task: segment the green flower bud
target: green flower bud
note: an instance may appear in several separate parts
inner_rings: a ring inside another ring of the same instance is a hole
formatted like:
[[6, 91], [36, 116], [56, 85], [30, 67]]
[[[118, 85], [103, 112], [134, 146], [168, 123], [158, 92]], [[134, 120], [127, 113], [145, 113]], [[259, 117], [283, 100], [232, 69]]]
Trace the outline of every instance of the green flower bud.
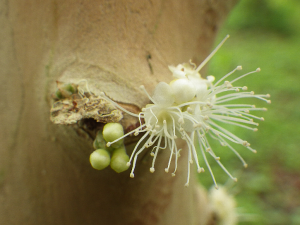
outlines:
[[98, 149], [91, 153], [90, 158], [90, 162], [93, 168], [99, 170], [101, 170], [107, 167], [110, 163], [110, 155], [108, 151], [103, 149]]
[[63, 89], [67, 91], [72, 93], [73, 94], [77, 92], [77, 85], [70, 83], [66, 83], [68, 84], [63, 85], [62, 89]]
[[62, 99], [63, 97], [63, 96], [60, 90], [58, 88], [55, 93], [55, 96], [54, 97], [58, 99]]
[[68, 98], [69, 97], [73, 94], [77, 93], [78, 92], [77, 85], [76, 85], [72, 83], [66, 83], [58, 81], [57, 82], [57, 89], [55, 93], [55, 97], [58, 99]]
[[94, 150], [95, 149], [106, 149], [106, 142], [103, 137], [102, 132], [103, 131], [98, 131], [95, 139], [93, 143]]
[[119, 148], [114, 150], [112, 156], [110, 165], [112, 169], [118, 173], [122, 172], [128, 169], [130, 167], [127, 164], [128, 160], [129, 162], [129, 157], [126, 153], [125, 147], [123, 146]]
[[121, 124], [119, 123], [106, 123], [103, 129], [103, 138], [108, 142], [112, 142], [114, 143], [110, 143], [109, 146], [116, 148], [120, 147], [123, 143], [123, 139], [117, 140], [119, 141], [114, 142], [116, 139], [121, 138], [124, 134], [123, 128]]

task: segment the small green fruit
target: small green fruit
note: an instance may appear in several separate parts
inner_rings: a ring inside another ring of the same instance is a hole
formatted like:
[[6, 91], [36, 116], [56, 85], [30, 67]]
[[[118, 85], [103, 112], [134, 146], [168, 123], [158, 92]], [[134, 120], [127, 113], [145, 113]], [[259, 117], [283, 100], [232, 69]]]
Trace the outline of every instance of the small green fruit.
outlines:
[[108, 151], [103, 149], [98, 149], [91, 153], [90, 158], [90, 162], [93, 168], [99, 170], [101, 170], [107, 167], [110, 163], [110, 155]]
[[[119, 123], [106, 123], [103, 129], [103, 138], [108, 142], [112, 142], [121, 137], [124, 135], [124, 131], [122, 125]], [[123, 139], [120, 140], [112, 144], [111, 143], [111, 147], [116, 148], [120, 147], [123, 143]]]

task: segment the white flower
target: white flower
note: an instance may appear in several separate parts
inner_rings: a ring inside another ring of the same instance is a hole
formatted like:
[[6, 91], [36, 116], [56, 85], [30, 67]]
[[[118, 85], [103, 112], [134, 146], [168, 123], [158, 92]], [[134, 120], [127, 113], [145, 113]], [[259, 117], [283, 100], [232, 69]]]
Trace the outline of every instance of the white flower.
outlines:
[[[206, 153], [212, 156], [221, 167], [234, 181], [238, 180], [232, 176], [223, 165], [212, 149], [207, 138], [209, 136], [219, 142], [233, 151], [246, 167], [248, 165], [239, 154], [229, 143], [230, 142], [243, 145], [251, 151], [255, 153], [256, 151], [250, 147], [249, 143], [222, 127], [222, 124], [229, 124], [256, 131], [258, 124], [253, 119], [262, 120], [264, 119], [253, 115], [252, 116], [251, 111], [266, 110], [265, 108], [257, 108], [253, 105], [245, 104], [233, 104], [229, 102], [232, 100], [246, 98], [256, 98], [271, 103], [267, 98], [271, 95], [257, 95], [252, 92], [247, 92], [247, 87], [233, 86], [236, 81], [250, 74], [261, 71], [259, 68], [229, 81], [227, 79], [237, 70], [242, 70], [241, 66], [236, 67], [235, 69], [213, 84], [214, 76], [209, 76], [205, 79], [201, 77], [199, 72], [226, 40], [230, 36], [227, 36], [206, 59], [197, 67], [193, 64], [180, 64], [176, 67], [172, 66], [169, 67], [175, 79], [168, 84], [162, 82], [157, 85], [155, 89], [152, 98], [142, 85], [141, 88], [153, 103], [146, 105], [138, 115], [129, 112], [111, 101], [103, 93], [102, 96], [113, 103], [117, 107], [133, 116], [140, 118], [140, 126], [122, 137], [112, 142], [107, 143], [108, 146], [133, 133], [137, 135], [140, 133], [144, 133], [136, 145], [131, 155], [128, 165], [132, 165], [130, 176], [134, 178], [134, 172], [139, 154], [143, 152], [146, 148], [152, 148], [151, 154], [153, 157], [152, 165], [149, 172], [155, 172], [155, 162], [159, 151], [168, 148], [170, 152], [169, 162], [165, 170], [168, 173], [173, 157], [175, 157], [175, 169], [172, 174], [174, 176], [176, 172], [180, 149], [177, 148], [176, 139], [180, 138], [186, 141], [188, 154], [188, 172], [186, 186], [189, 186], [190, 172], [190, 165], [195, 162], [199, 173], [205, 170], [198, 164], [198, 148], [213, 179], [216, 189], [217, 185], [213, 173], [206, 157]], [[142, 124], [142, 118], [146, 121]]]
[[214, 189], [216, 188], [211, 188], [208, 193], [209, 203], [211, 209], [217, 218], [218, 224], [223, 225], [232, 225], [237, 224], [238, 220], [238, 216], [236, 208], [236, 204], [235, 200], [233, 196], [229, 194], [225, 187], [220, 187], [219, 190]]

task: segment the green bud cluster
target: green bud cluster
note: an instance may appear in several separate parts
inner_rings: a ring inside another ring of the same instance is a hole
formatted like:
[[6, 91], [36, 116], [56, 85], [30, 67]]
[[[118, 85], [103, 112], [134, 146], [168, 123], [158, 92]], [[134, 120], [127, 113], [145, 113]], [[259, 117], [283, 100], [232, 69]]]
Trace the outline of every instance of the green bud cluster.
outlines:
[[54, 95], [55, 98], [60, 99], [67, 98], [74, 94], [78, 92], [77, 85], [76, 85], [72, 83], [65, 83], [57, 81], [57, 89]]
[[105, 168], [110, 165], [112, 169], [118, 173], [122, 172], [128, 169], [130, 167], [126, 164], [129, 160], [129, 156], [127, 155], [125, 147], [122, 139], [113, 144], [109, 147], [107, 147], [107, 142], [111, 142], [123, 136], [124, 132], [122, 125], [118, 123], [108, 123], [104, 126], [103, 131], [98, 131], [98, 132], [92, 146], [96, 149], [90, 156], [90, 163], [94, 169], [101, 170]]

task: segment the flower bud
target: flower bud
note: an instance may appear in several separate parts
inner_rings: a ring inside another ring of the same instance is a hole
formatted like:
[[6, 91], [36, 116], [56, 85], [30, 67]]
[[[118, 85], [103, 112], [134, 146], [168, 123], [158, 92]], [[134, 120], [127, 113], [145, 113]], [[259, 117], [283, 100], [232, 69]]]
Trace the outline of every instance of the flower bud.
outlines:
[[195, 97], [196, 93], [195, 87], [192, 82], [191, 83], [188, 79], [182, 78], [184, 79], [177, 79], [171, 82], [170, 85], [173, 90], [173, 92], [175, 97], [175, 101], [178, 105], [179, 104], [190, 101]]
[[110, 165], [112, 169], [118, 173], [122, 172], [128, 169], [130, 167], [127, 164], [128, 160], [129, 162], [129, 157], [126, 153], [125, 147], [123, 146], [121, 146], [121, 147], [114, 150], [112, 156]]
[[98, 131], [95, 139], [93, 143], [94, 150], [95, 149], [106, 149], [106, 142], [103, 137], [102, 132], [103, 131]]
[[123, 143], [123, 139], [120, 140], [116, 142], [114, 142], [115, 140], [123, 136], [124, 134], [123, 128], [121, 124], [119, 123], [106, 123], [103, 129], [103, 138], [104, 138], [106, 142], [113, 142], [110, 146], [114, 148], [116, 148], [120, 147]]
[[57, 81], [57, 88], [58, 88], [55, 93], [55, 97], [58, 99], [68, 98], [69, 97], [73, 94], [77, 93], [78, 89], [77, 90], [77, 85], [76, 85], [72, 83], [66, 83]]
[[90, 163], [94, 169], [101, 170], [107, 167], [110, 163], [110, 155], [108, 151], [103, 149], [98, 149], [91, 153], [90, 158]]
[[159, 82], [155, 88], [154, 92], [153, 97], [154, 100], [157, 104], [167, 106], [165, 105], [170, 106], [174, 103], [174, 96], [172, 88], [168, 84], [164, 82]]

